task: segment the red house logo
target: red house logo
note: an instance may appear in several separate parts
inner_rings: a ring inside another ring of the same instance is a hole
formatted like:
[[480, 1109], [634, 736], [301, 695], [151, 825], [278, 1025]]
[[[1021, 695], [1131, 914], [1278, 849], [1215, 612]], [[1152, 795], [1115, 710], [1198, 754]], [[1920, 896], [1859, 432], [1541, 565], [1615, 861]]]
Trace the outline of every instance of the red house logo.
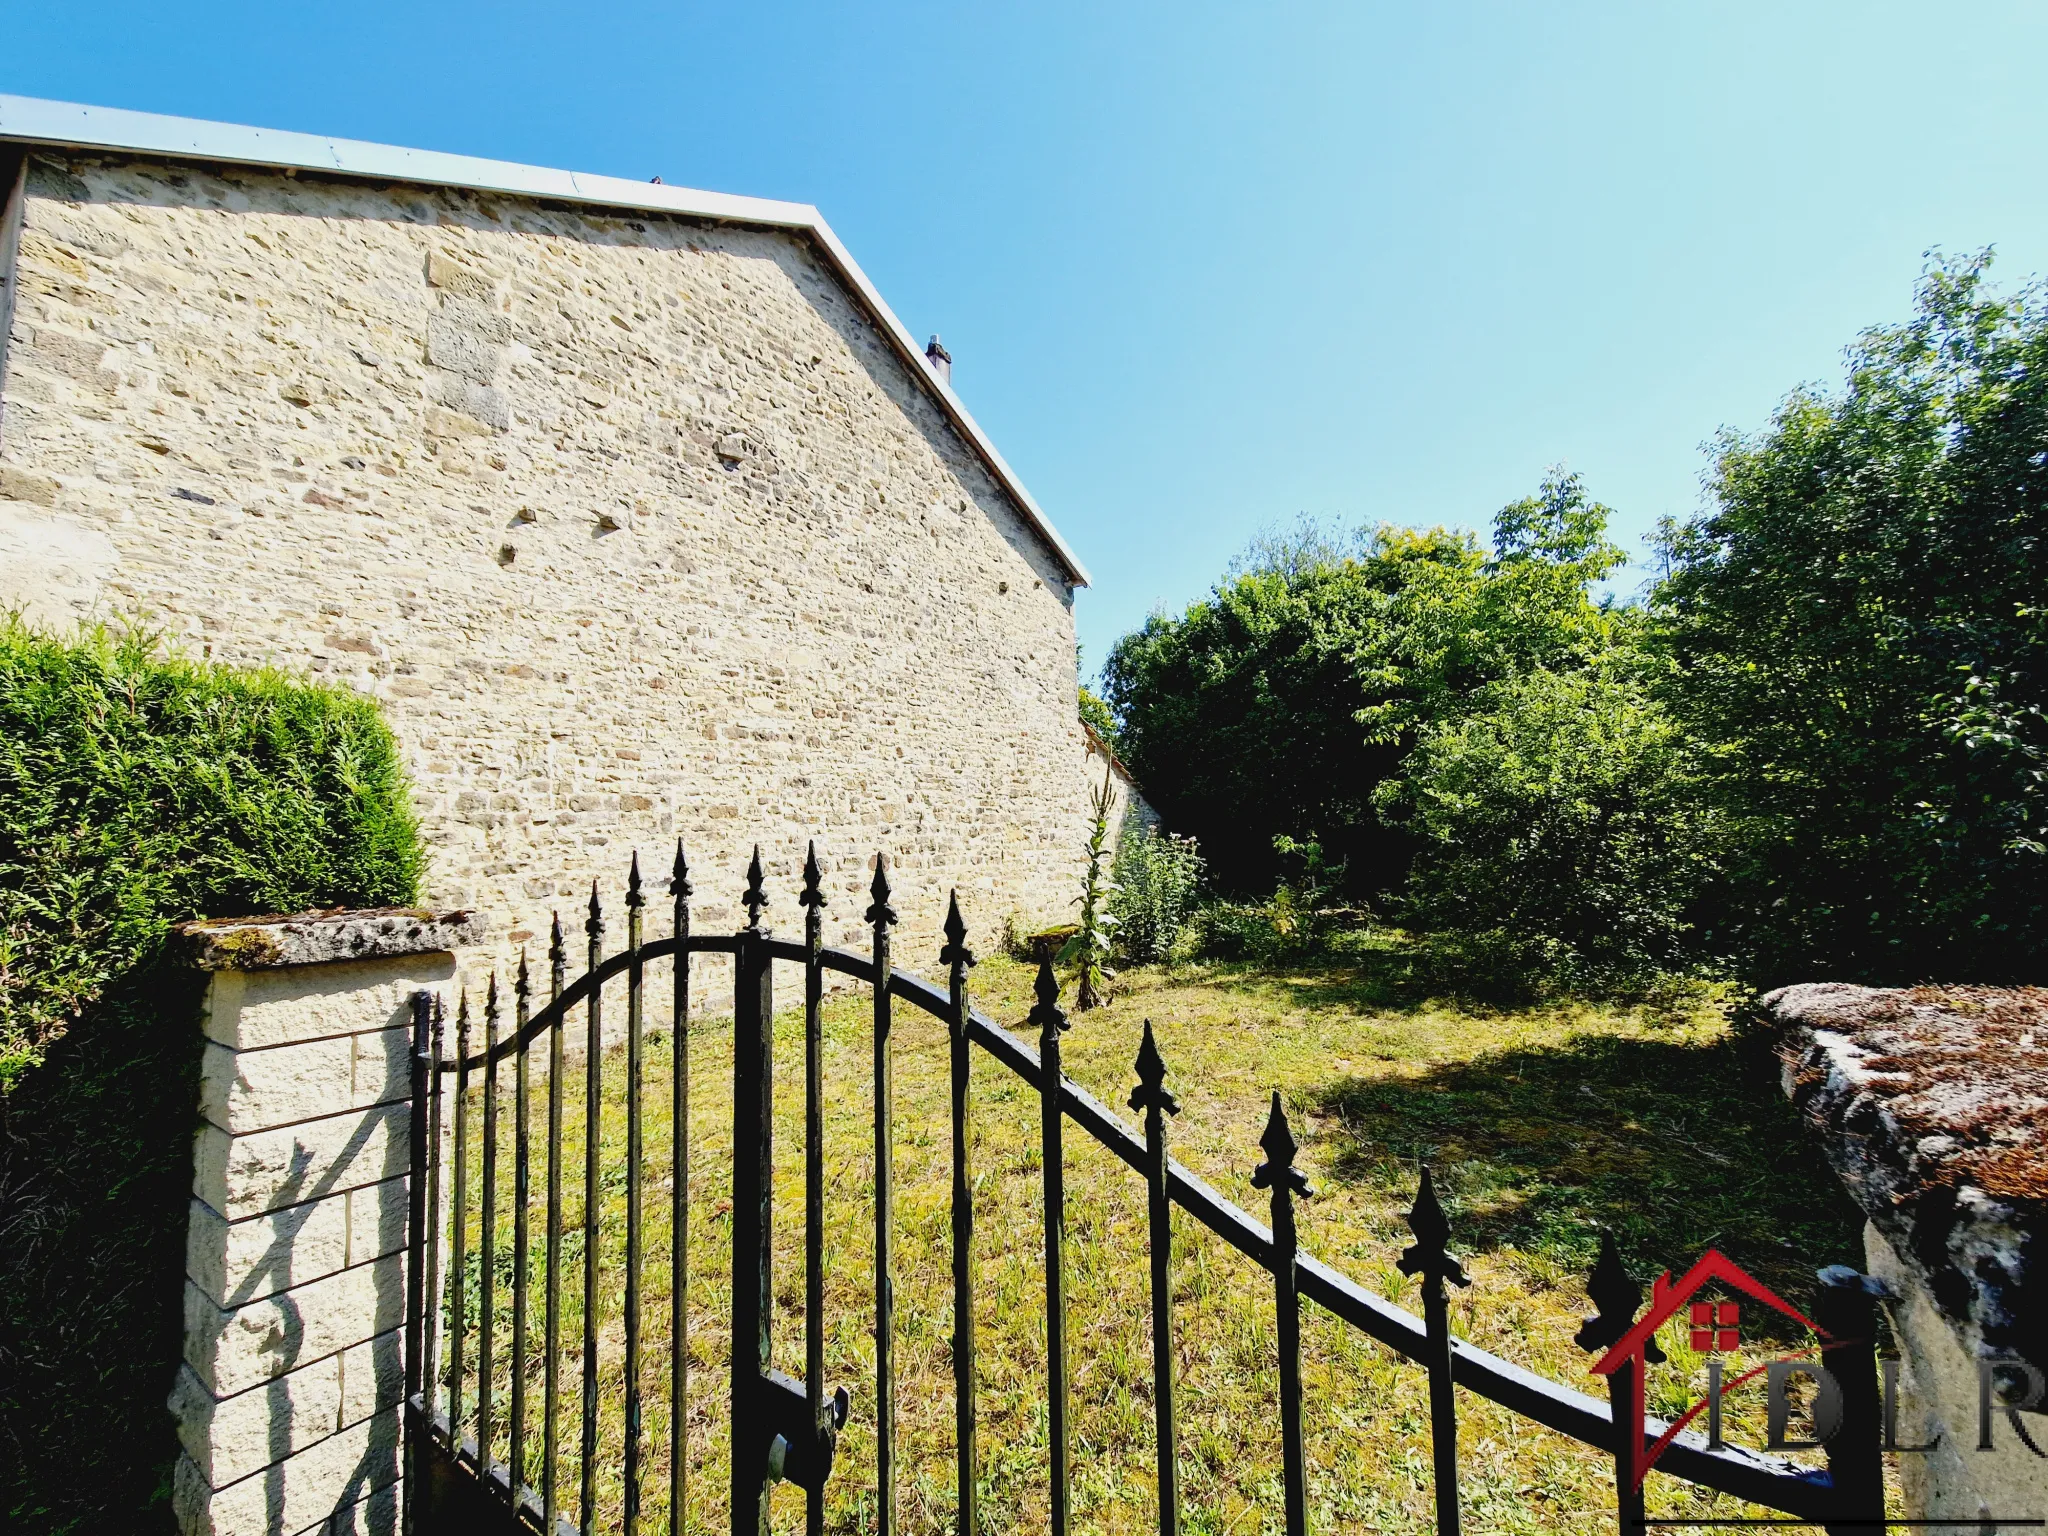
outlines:
[[[1693, 1300], [1700, 1291], [1714, 1282], [1741, 1293], [1803, 1325], [1825, 1341], [1828, 1336], [1815, 1323], [1716, 1250], [1710, 1250], [1675, 1284], [1667, 1270], [1654, 1282], [1649, 1310], [1590, 1368], [1594, 1374], [1608, 1376], [1631, 1363], [1629, 1416], [1635, 1430], [1627, 1441], [1630, 1490], [1640, 1491], [1652, 1465], [1682, 1430], [1715, 1401], [1722, 1388], [1717, 1377], [1715, 1394], [1693, 1405], [1652, 1444], [1646, 1444], [1646, 1366], [1662, 1358], [1653, 1341], [1658, 1328], [1683, 1308], [1689, 1308], [1692, 1348], [1699, 1352], [1729, 1352], [1740, 1343], [1740, 1304]], [[1771, 1368], [1765, 1364], [1727, 1383], [1727, 1388], [1738, 1386]]]

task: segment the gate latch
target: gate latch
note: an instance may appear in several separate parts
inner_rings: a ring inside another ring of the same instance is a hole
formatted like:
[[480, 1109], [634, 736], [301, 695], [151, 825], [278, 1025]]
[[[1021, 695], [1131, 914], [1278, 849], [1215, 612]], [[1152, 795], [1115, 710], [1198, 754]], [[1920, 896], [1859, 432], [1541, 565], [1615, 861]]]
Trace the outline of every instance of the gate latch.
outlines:
[[810, 1491], [822, 1491], [833, 1464], [839, 1432], [847, 1420], [849, 1398], [844, 1387], [837, 1389], [826, 1405], [826, 1420], [820, 1424], [812, 1423], [805, 1385], [780, 1370], [770, 1368], [761, 1376], [762, 1419], [769, 1437], [766, 1452], [766, 1474], [770, 1480], [784, 1480]]

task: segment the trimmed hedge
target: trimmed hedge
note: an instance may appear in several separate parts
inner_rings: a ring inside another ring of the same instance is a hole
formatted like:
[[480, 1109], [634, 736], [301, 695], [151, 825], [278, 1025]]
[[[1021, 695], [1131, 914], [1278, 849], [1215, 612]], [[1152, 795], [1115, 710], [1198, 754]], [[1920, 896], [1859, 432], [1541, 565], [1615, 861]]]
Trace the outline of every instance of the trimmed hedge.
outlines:
[[164, 961], [169, 928], [183, 919], [415, 901], [425, 858], [394, 741], [371, 700], [269, 671], [246, 672], [163, 655], [151, 636], [98, 630], [60, 641], [0, 619], [0, 1505], [10, 1528], [60, 1532], [170, 1529], [168, 1487], [177, 1447], [165, 1404], [180, 1356], [184, 1242], [197, 1097], [199, 980]]

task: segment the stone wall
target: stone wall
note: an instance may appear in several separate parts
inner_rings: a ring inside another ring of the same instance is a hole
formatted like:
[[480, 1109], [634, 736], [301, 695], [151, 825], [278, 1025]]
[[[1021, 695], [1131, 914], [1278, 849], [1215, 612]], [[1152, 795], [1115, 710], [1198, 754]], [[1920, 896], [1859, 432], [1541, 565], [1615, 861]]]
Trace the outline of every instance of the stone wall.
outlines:
[[24, 604], [38, 622], [138, 617], [196, 655], [294, 668], [376, 695], [401, 739], [434, 855], [428, 900], [501, 913], [508, 943], [545, 935], [549, 907], [572, 902], [595, 874], [615, 888], [631, 850], [665, 874], [677, 835], [690, 847], [701, 923], [735, 922], [747, 852], [760, 840], [786, 926], [806, 836], [823, 838], [832, 939], [856, 934], [874, 848], [891, 853], [907, 963], [930, 971], [947, 888], [957, 885], [977, 931], [1063, 915], [1086, 836], [1085, 750], [1076, 716], [1071, 590], [1065, 570], [841, 285], [797, 236], [646, 214], [610, 216], [513, 198], [270, 172], [75, 156], [31, 160], [0, 439], [0, 605]]
[[409, 1038], [414, 994], [447, 991], [455, 971], [454, 950], [476, 937], [471, 914], [384, 911], [196, 926], [186, 931], [194, 962], [211, 973], [204, 1009], [205, 1053], [187, 1253], [184, 1359], [169, 1401], [183, 1447], [174, 1478], [174, 1508], [185, 1536], [389, 1535], [397, 1530], [410, 1122]]

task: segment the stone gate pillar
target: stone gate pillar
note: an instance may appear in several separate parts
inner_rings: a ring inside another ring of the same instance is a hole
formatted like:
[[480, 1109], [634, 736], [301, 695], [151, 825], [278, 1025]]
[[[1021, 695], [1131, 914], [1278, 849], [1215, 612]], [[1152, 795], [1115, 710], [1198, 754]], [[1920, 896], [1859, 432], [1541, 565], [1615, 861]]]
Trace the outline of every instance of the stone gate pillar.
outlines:
[[387, 909], [189, 924], [180, 932], [192, 963], [211, 974], [203, 1011], [204, 1061], [187, 1252], [183, 1362], [170, 1402], [182, 1443], [173, 1504], [186, 1536], [286, 1536], [397, 1531], [409, 1149], [409, 1041], [414, 993], [448, 991], [457, 973], [454, 951], [479, 937], [473, 914]]

